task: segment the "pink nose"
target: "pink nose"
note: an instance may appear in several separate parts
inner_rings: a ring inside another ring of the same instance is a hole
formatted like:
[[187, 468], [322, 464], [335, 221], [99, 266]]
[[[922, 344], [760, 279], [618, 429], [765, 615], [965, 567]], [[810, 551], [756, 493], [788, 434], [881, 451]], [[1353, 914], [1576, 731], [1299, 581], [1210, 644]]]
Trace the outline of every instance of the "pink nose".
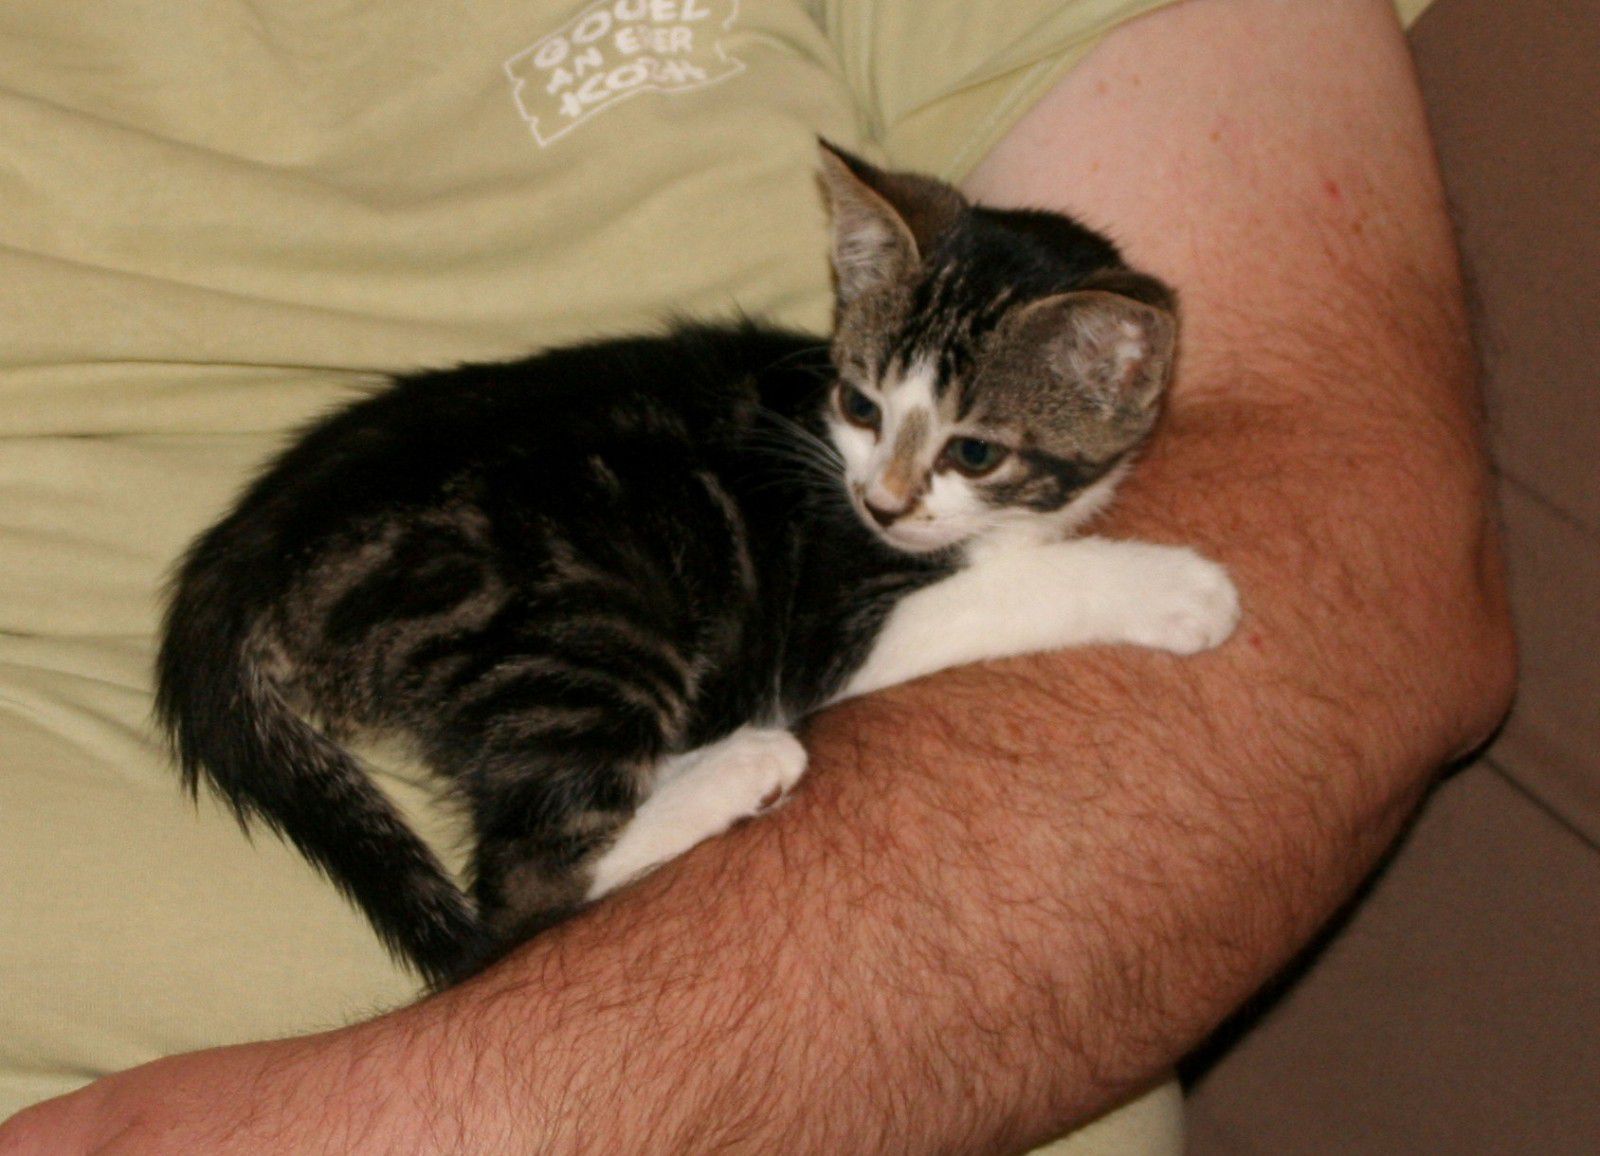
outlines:
[[863, 504], [867, 512], [880, 527], [886, 528], [905, 513], [905, 509], [888, 509], [877, 506], [867, 499], [863, 499]]

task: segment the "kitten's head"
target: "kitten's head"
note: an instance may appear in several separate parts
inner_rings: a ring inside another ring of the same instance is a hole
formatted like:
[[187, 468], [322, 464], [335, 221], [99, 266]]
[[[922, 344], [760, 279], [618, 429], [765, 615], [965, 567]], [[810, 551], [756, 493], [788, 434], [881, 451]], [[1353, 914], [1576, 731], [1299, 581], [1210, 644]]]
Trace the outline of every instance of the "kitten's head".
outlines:
[[828, 402], [827, 427], [845, 462], [845, 488], [862, 519], [896, 549], [927, 553], [998, 533], [1059, 538], [1080, 525], [1105, 504], [1129, 457], [1154, 425], [1174, 357], [1177, 326], [1173, 295], [1161, 282], [1128, 269], [1107, 240], [1057, 213], [990, 210], [971, 205], [953, 187], [927, 177], [883, 171], [824, 143], [821, 180], [832, 212], [837, 311], [832, 354], [839, 379]]

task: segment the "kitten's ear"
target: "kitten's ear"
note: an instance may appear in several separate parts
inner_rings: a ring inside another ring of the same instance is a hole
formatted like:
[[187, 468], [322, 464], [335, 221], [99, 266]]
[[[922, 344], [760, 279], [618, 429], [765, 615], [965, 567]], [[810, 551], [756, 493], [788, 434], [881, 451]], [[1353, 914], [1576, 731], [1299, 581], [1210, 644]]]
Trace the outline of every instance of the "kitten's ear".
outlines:
[[1139, 297], [1097, 288], [1064, 293], [1032, 303], [1022, 311], [1016, 337], [1039, 351], [1052, 373], [1077, 389], [1107, 417], [1125, 421], [1152, 421], [1171, 374], [1176, 353], [1177, 320], [1170, 291], [1151, 278], [1138, 277]]
[[932, 178], [882, 170], [820, 139], [820, 177], [832, 218], [832, 260], [841, 304], [846, 304], [866, 290], [908, 278], [941, 234], [952, 226], [968, 206], [956, 189]]

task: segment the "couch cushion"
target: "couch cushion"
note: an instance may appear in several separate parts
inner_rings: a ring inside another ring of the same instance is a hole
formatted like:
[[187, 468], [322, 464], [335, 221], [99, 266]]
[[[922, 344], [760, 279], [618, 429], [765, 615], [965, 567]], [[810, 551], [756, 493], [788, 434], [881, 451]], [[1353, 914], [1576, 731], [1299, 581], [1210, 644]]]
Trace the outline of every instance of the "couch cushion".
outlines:
[[1600, 858], [1545, 809], [1481, 763], [1441, 789], [1389, 870], [1315, 966], [1207, 1078], [1189, 1102], [1190, 1156], [1590, 1156], [1600, 1135], [1600, 1098], [1593, 1095], [1600, 1066], [1600, 1032], [1594, 1010], [1593, 961], [1600, 956]]
[[1595, 212], [1595, 191], [1600, 185], [1600, 74], [1594, 52], [1600, 41], [1600, 7], [1587, 0], [1532, 0], [1512, 6], [1495, 0], [1440, 0], [1415, 28], [1413, 40], [1470, 277], [1476, 293], [1496, 459], [1503, 473], [1515, 610], [1522, 638], [1525, 671], [1517, 710], [1492, 758], [1503, 771], [1592, 837], [1600, 834], [1600, 508], [1600, 387], [1600, 215]]

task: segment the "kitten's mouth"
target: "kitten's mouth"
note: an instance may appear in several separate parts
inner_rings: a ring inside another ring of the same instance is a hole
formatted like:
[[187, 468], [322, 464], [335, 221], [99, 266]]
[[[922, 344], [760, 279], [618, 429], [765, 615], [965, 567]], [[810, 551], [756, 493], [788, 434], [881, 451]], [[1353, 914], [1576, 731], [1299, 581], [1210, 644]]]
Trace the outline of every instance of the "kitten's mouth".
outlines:
[[880, 535], [886, 543], [903, 553], [914, 554], [931, 554], [953, 547], [964, 541], [966, 536], [958, 536], [942, 535], [925, 537], [901, 532], [886, 531]]
[[953, 547], [973, 536], [973, 529], [953, 527], [947, 523], [940, 524], [910, 516], [891, 522], [887, 526], [879, 524], [866, 509], [859, 496], [852, 494], [852, 503], [859, 518], [878, 538], [895, 550], [912, 554], [929, 554]]

